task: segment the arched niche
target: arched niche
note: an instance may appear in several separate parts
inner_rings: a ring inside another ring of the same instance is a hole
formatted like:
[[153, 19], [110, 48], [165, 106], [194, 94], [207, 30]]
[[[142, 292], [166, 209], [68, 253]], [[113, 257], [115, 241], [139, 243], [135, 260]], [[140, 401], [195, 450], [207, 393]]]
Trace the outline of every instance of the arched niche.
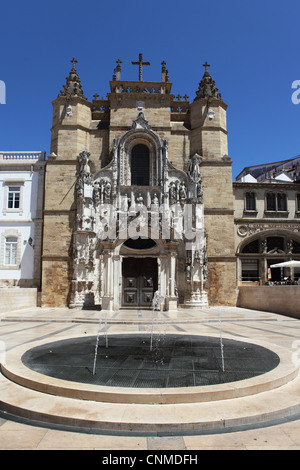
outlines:
[[147, 186], [156, 186], [162, 181], [164, 164], [167, 157], [167, 144], [155, 133], [149, 129], [132, 129], [127, 132], [116, 142], [115, 151], [115, 161], [117, 162], [118, 172], [118, 184], [121, 186], [132, 186], [132, 159], [135, 158], [135, 149], [143, 149], [145, 155], [147, 153], [147, 169], [146, 169], [148, 177], [147, 182], [148, 182]]

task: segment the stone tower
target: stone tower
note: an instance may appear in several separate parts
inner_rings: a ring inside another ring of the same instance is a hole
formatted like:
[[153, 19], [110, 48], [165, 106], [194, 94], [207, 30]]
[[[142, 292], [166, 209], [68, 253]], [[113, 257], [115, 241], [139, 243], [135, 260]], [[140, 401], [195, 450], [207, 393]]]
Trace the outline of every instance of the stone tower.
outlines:
[[228, 152], [226, 115], [227, 106], [222, 99], [208, 70], [209, 64], [204, 63], [205, 71], [194, 100], [190, 105], [191, 145], [190, 152], [191, 156], [196, 152], [200, 154], [202, 159], [201, 172], [203, 183], [205, 226], [207, 238], [207, 249], [209, 272], [207, 286], [209, 294], [210, 303], [215, 304], [224, 303], [235, 304], [236, 272], [236, 265], [234, 241], [234, 209], [233, 204], [232, 165]]
[[76, 60], [72, 59], [72, 69], [61, 92], [53, 103], [53, 120], [51, 134], [51, 151], [47, 160], [45, 190], [44, 231], [42, 266], [42, 306], [99, 307], [112, 311], [121, 308], [150, 308], [153, 298], [159, 298], [165, 310], [174, 310], [180, 305], [196, 307], [212, 304], [235, 304], [235, 290], [236, 284], [233, 227], [233, 203], [231, 161], [227, 154], [226, 106], [209, 73], [207, 64], [194, 101], [190, 103], [187, 96], [172, 96], [166, 63], [162, 62], [160, 82], [148, 82], [143, 80], [143, 66], [149, 66], [140, 53], [138, 61], [131, 63], [139, 67], [138, 81], [121, 80], [121, 60], [117, 61], [107, 97], [99, 99], [97, 93], [90, 102], [84, 95], [76, 68]]

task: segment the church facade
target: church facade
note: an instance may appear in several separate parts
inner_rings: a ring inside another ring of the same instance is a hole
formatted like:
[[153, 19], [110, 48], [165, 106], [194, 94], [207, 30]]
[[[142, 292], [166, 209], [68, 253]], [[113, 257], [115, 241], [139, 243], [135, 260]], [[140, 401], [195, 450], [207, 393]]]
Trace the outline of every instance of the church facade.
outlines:
[[140, 55], [137, 63], [139, 72], [137, 81], [122, 80], [121, 60], [118, 60], [106, 98], [95, 95], [90, 102], [84, 95], [74, 59], [70, 73], [63, 88], [53, 103], [53, 119], [51, 133], [51, 148], [46, 165], [42, 269], [42, 306], [97, 307], [107, 310], [123, 308], [148, 308], [156, 298], [165, 310], [176, 310], [179, 306], [192, 307], [211, 305], [236, 305], [236, 265], [234, 231], [234, 207], [231, 160], [228, 154], [225, 104], [205, 64], [205, 71], [193, 98], [174, 96], [165, 63], [162, 61], [161, 75], [156, 82], [143, 81], [143, 67], [151, 65]]

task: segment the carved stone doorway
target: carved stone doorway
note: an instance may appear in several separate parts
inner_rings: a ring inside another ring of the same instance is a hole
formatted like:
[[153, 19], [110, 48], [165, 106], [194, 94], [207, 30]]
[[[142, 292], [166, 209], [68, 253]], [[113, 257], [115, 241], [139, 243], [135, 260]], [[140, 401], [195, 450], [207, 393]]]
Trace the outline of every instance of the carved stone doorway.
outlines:
[[151, 257], [124, 257], [122, 265], [122, 307], [151, 307], [151, 304], [154, 292], [158, 289], [158, 269], [157, 258]]

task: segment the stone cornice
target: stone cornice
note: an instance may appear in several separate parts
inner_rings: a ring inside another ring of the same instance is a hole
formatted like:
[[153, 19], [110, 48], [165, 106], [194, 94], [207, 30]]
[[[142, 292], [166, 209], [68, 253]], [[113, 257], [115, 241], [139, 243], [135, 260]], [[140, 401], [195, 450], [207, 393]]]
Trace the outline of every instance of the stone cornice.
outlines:
[[41, 257], [43, 261], [59, 261], [57, 260], [64, 261], [71, 261], [72, 259], [73, 258], [69, 256], [65, 256], [54, 254], [47, 254], [41, 256]]
[[203, 159], [200, 165], [200, 167], [203, 166], [227, 166], [231, 167], [232, 163], [232, 161], [230, 160], [219, 160], [207, 159]]
[[289, 183], [290, 182], [284, 183], [270, 183], [256, 182], [258, 183], [252, 182], [253, 183], [247, 182], [238, 182], [234, 181], [233, 183], [233, 187], [249, 189], [257, 189], [264, 188], [269, 190], [272, 189], [292, 189], [297, 191], [300, 192], [300, 184], [298, 183], [293, 182]]
[[51, 157], [52, 158], [46, 161], [47, 165], [72, 165], [76, 166], [78, 162], [75, 156], [75, 159], [60, 159], [60, 157], [55, 158]]
[[300, 227], [300, 219], [295, 218], [291, 219], [283, 218], [282, 219], [278, 218], [259, 219], [253, 218], [235, 218], [234, 221], [235, 224], [250, 224], [271, 225], [280, 225], [278, 224], [287, 225], [295, 225]]
[[213, 131], [222, 132], [226, 135], [228, 135], [228, 131], [222, 127], [220, 126], [198, 126], [200, 127], [193, 128], [192, 127], [191, 132], [199, 132], [199, 130], [204, 131]]
[[204, 106], [215, 107], [221, 106], [225, 111], [228, 107], [228, 105], [221, 99], [212, 98], [208, 97], [210, 98], [199, 98], [195, 99], [191, 104], [190, 102], [190, 106], [192, 106], [199, 103]]
[[52, 105], [60, 101], [64, 102], [65, 104], [72, 103], [70, 102], [74, 103], [74, 102], [83, 104], [91, 108], [93, 108], [94, 104], [86, 99], [85, 99], [78, 96], [59, 96], [54, 100], [52, 101]]
[[67, 209], [63, 210], [55, 209], [51, 209], [53, 210], [44, 210], [43, 213], [45, 215], [58, 215], [56, 214], [63, 215], [68, 215], [76, 212], [76, 209], [72, 209], [68, 210]]
[[74, 123], [76, 124], [58, 124], [54, 126], [50, 129], [51, 133], [53, 131], [64, 129], [65, 130], [73, 130], [71, 129], [77, 130], [81, 130], [86, 132], [90, 132], [91, 130], [95, 130], [88, 127], [84, 126], [80, 124]]
[[234, 211], [233, 209], [221, 208], [206, 208], [205, 206], [204, 210], [204, 214], [207, 215], [218, 215], [223, 214], [230, 215], [234, 215]]
[[215, 256], [208, 256], [208, 262], [236, 262], [236, 257], [235, 255], [231, 256], [213, 255]]

